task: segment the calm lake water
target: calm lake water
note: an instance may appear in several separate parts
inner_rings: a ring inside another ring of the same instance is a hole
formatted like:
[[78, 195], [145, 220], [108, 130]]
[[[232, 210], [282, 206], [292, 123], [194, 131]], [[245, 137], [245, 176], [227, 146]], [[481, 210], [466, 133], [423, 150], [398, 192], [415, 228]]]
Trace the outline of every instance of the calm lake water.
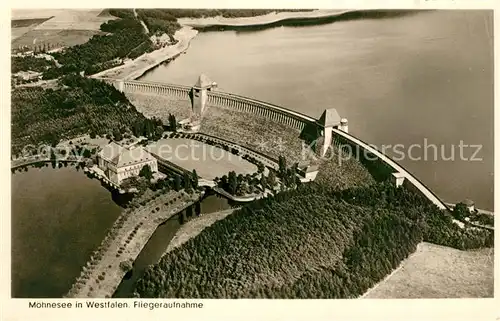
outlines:
[[40, 169], [32, 168], [25, 172], [12, 174], [12, 297], [41, 298], [54, 298], [61, 297], [68, 291], [92, 252], [96, 249], [122, 210], [112, 199], [111, 193], [101, 186], [98, 180], [87, 178], [81, 169], [78, 173], [74, 167], [53, 169], [49, 166]]
[[[341, 116], [349, 119], [349, 131], [356, 136], [377, 146], [403, 144], [406, 157], [398, 161], [446, 201], [457, 202], [467, 198], [473, 199], [480, 208], [493, 209], [493, 18], [492, 11], [433, 11], [384, 20], [362, 20], [338, 22], [326, 25], [302, 27], [284, 27], [252, 32], [238, 32], [230, 31], [201, 33], [193, 40], [188, 52], [167, 65], [162, 65], [146, 74], [144, 80], [193, 85], [201, 72], [205, 73], [219, 84], [219, 89], [265, 100], [318, 118], [325, 108], [336, 108]], [[476, 156], [474, 147], [463, 147], [462, 158], [460, 152], [460, 142], [466, 145], [482, 145]], [[389, 148], [385, 151], [392, 156], [402, 155]], [[451, 158], [453, 152], [454, 160], [443, 160]]]
[[[82, 171], [70, 166], [54, 169], [50, 167], [30, 168], [27, 172], [19, 171], [12, 176], [12, 297], [25, 298], [61, 298], [69, 289], [92, 253], [99, 245], [109, 229], [120, 214], [121, 208], [112, 200], [112, 194], [95, 179], [89, 179]], [[124, 279], [117, 290], [116, 297], [131, 296], [135, 283], [149, 265], [157, 262], [165, 251], [170, 241], [181, 225], [177, 215], [159, 226], [134, 263], [134, 273], [130, 278]], [[200, 209], [202, 215], [230, 208], [227, 200], [215, 195], [209, 195], [201, 202]]]

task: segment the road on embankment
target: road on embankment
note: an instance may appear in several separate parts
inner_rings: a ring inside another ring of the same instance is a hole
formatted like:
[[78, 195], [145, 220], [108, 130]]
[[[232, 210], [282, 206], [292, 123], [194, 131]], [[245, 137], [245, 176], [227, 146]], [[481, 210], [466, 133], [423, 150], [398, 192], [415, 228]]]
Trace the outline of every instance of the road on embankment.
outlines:
[[82, 272], [81, 276], [74, 284], [72, 289], [68, 292], [67, 297], [80, 298], [100, 298], [111, 297], [127, 272], [123, 267], [123, 262], [133, 262], [139, 254], [158, 226], [173, 216], [200, 199], [201, 194], [188, 194], [183, 191], [164, 194], [128, 214], [124, 223], [119, 229], [117, 234], [105, 248], [101, 258], [97, 261], [89, 262]]

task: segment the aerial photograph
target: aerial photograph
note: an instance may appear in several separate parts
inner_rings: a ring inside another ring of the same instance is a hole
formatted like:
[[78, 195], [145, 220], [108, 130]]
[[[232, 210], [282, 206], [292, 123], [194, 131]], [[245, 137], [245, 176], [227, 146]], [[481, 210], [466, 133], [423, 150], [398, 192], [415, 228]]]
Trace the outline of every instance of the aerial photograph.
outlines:
[[142, 9], [138, 8], [62, 9], [11, 9], [11, 228], [11, 298], [30, 298], [247, 299], [387, 299], [492, 298], [494, 294], [494, 10], [304, 9]]

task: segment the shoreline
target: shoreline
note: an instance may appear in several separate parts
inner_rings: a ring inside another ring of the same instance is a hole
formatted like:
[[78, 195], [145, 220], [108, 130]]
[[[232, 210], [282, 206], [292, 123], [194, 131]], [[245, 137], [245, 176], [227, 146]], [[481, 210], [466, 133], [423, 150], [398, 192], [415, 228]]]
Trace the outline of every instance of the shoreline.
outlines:
[[398, 10], [384, 9], [345, 9], [341, 10], [337, 9], [335, 10], [316, 10], [305, 12], [287, 12], [271, 13], [266, 15], [253, 17], [230, 18], [218, 17], [191, 19], [193, 18], [183, 18], [178, 20], [184, 25], [188, 25], [199, 31], [222, 31], [226, 30], [241, 31], [248, 31], [287, 26], [297, 27], [322, 25], [336, 22], [369, 19], [388, 19], [416, 13], [419, 11], [399, 9]]
[[327, 10], [321, 9], [319, 10], [296, 12], [272, 12], [264, 15], [249, 17], [240, 17], [228, 18], [220, 16], [201, 18], [178, 18], [179, 24], [196, 28], [200, 27], [223, 26], [257, 26], [279, 22], [286, 19], [305, 18], [322, 18], [341, 15], [348, 12], [357, 11], [356, 9], [329, 9]]
[[151, 69], [170, 59], [174, 59], [180, 55], [188, 49], [191, 41], [199, 32], [188, 26], [184, 26], [174, 34], [174, 38], [179, 41], [176, 45], [169, 46], [144, 54], [137, 58], [122, 65], [111, 68], [89, 76], [92, 78], [112, 78], [116, 80], [133, 80], [138, 78]]
[[[178, 40], [177, 44], [165, 47], [143, 55], [122, 65], [111, 68], [89, 76], [92, 78], [112, 78], [118, 80], [136, 80], [150, 70], [165, 62], [175, 59], [189, 48], [191, 40], [201, 31], [220, 30], [230, 30], [233, 28], [269, 28], [274, 27], [278, 24], [296, 23], [313, 24], [330, 23], [332, 19], [336, 19], [345, 15], [360, 13], [366, 13], [366, 11], [354, 9], [344, 10], [335, 9], [333, 10], [316, 10], [304, 12], [276, 12], [254, 17], [226, 18], [220, 16], [208, 18], [179, 18], [178, 21], [182, 28], [175, 33], [174, 38]], [[352, 19], [357, 17], [346, 17], [346, 19]]]

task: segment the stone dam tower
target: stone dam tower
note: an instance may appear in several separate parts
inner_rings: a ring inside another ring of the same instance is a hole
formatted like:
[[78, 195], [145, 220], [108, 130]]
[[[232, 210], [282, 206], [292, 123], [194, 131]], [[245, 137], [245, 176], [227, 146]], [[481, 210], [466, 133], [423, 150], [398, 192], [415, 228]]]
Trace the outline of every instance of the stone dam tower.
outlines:
[[[332, 142], [333, 128], [339, 128], [341, 124], [341, 119], [335, 107], [330, 109], [326, 109], [318, 120], [317, 122], [319, 134], [318, 135], [319, 138], [316, 145], [316, 151], [321, 157], [325, 156], [328, 149], [331, 146]], [[347, 123], [347, 120], [344, 121]]]
[[216, 83], [211, 81], [205, 74], [201, 74], [192, 89], [191, 101], [192, 105], [192, 110], [194, 118], [199, 120], [203, 114], [205, 110], [208, 99], [208, 92], [217, 87]]

